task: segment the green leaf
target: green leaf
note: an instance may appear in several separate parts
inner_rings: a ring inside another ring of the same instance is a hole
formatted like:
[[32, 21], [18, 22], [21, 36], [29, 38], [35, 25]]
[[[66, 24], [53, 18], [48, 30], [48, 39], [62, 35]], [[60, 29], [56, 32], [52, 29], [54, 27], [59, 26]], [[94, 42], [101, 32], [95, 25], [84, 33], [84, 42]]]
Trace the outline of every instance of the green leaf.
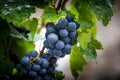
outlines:
[[80, 44], [80, 45], [82, 48], [86, 48], [91, 39], [91, 33], [85, 33], [81, 32], [81, 34], [80, 32], [78, 36], [78, 40]]
[[25, 21], [28, 17], [29, 18], [32, 12], [33, 14], [35, 11], [35, 7], [31, 6], [29, 2], [25, 0], [20, 1], [22, 0], [14, 0], [14, 2], [10, 2], [7, 0], [1, 0], [0, 3], [0, 15], [3, 19], [7, 19], [8, 22], [12, 22], [16, 25], [20, 26], [24, 20]]
[[22, 39], [17, 38], [13, 38], [13, 39], [10, 50], [11, 50], [12, 54], [16, 55], [20, 60], [23, 56], [24, 56], [26, 52], [34, 50], [35, 44], [34, 46], [33, 42], [29, 41], [26, 40], [22, 38]]
[[0, 75], [5, 76], [3, 77], [11, 76], [14, 65], [11, 61], [10, 63], [10, 60], [0, 60]]
[[3, 39], [7, 37], [10, 33], [10, 29], [6, 20], [5, 20], [0, 17], [0, 39]]
[[10, 36], [15, 37], [13, 38], [25, 39], [26, 41], [26, 38], [14, 28], [12, 27], [14, 26], [9, 26], [10, 28]]
[[28, 0], [30, 4], [30, 5], [40, 8], [44, 9], [45, 8], [49, 5], [49, 1], [47, 0]]
[[83, 67], [86, 63], [85, 58], [84, 60], [83, 55], [80, 51], [80, 48], [76, 46], [73, 46], [72, 49], [72, 51], [70, 55], [70, 63], [71, 71], [75, 79], [77, 79], [78, 75], [78, 71], [82, 71]]
[[96, 39], [92, 38], [91, 41], [91, 42], [94, 46], [94, 48], [98, 50], [103, 49], [103, 47], [101, 43], [102, 42], [100, 42]]
[[44, 10], [44, 11], [41, 17], [41, 18], [46, 20], [46, 22], [57, 22], [58, 19], [62, 17], [60, 16], [65, 17], [66, 16], [66, 12], [65, 11], [61, 11], [57, 14], [54, 8], [48, 7]]
[[71, 11], [74, 15], [74, 12], [76, 16], [76, 20], [77, 18], [79, 22], [80, 22], [81, 26], [80, 28], [81, 32], [91, 32], [91, 35], [95, 37], [96, 36], [97, 28], [96, 30], [97, 26], [97, 23], [96, 25], [97, 20], [95, 14], [93, 14], [93, 13], [87, 2], [85, 2], [80, 0], [74, 1], [76, 0], [72, 0], [71, 4], [72, 8], [71, 6]]
[[30, 19], [23, 23], [23, 25], [31, 31], [31, 33], [30, 31], [32, 39], [33, 41], [34, 37], [38, 24], [38, 20], [35, 18], [34, 17], [31, 21]]
[[90, 46], [84, 49], [80, 47], [80, 52], [84, 55], [87, 60], [90, 60], [94, 62], [97, 62], [96, 59], [97, 56], [95, 48], [91, 46], [90, 48]]
[[90, 0], [89, 3], [90, 6], [92, 10], [95, 14], [97, 17], [99, 21], [100, 19], [105, 27], [111, 19], [111, 16], [113, 16], [113, 6], [114, 0], [103, 0], [105, 1], [97, 0]]

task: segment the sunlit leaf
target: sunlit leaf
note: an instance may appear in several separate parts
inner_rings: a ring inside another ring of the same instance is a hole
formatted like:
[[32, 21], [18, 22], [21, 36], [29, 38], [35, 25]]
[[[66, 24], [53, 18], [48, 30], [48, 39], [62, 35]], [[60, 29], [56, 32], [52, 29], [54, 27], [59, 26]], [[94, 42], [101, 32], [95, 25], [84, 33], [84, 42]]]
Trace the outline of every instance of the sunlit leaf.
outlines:
[[77, 79], [78, 75], [78, 71], [82, 71], [83, 69], [83, 67], [86, 63], [85, 58], [84, 60], [83, 55], [80, 50], [79, 47], [75, 46], [73, 46], [72, 49], [72, 51], [70, 55], [70, 63], [71, 71], [75, 79]]

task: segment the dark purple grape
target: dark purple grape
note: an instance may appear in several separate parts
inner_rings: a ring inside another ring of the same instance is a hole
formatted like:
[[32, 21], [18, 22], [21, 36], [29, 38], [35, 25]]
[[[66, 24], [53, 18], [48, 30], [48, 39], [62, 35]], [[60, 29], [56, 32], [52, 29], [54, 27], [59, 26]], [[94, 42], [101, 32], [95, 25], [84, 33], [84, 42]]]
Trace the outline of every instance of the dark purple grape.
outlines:
[[53, 33], [50, 33], [47, 37], [48, 42], [53, 44], [57, 42], [58, 40], [58, 38], [57, 34]]
[[46, 74], [45, 76], [44, 74], [44, 79], [42, 80], [52, 80], [52, 77], [50, 75]]
[[62, 41], [66, 44], [70, 43], [70, 38], [68, 37], [64, 37], [66, 38], [62, 38]]
[[75, 31], [71, 31], [73, 32], [69, 32], [69, 37], [72, 38], [76, 38], [77, 36], [77, 32]]
[[54, 49], [53, 52], [55, 55], [56, 56], [58, 57], [62, 55], [63, 54], [62, 50]]
[[55, 57], [51, 57], [49, 61], [49, 63], [53, 65], [56, 64], [57, 60], [57, 58]]
[[73, 45], [75, 45], [77, 41], [77, 39], [75, 38], [71, 38], [70, 44]]
[[42, 58], [37, 57], [36, 59], [35, 57], [35, 63], [39, 65], [42, 63]]
[[20, 63], [16, 65], [16, 68], [19, 70], [23, 68], [24, 66]]
[[57, 27], [59, 27], [61, 29], [66, 28], [68, 23], [67, 19], [63, 18], [61, 18], [58, 22]]
[[47, 72], [48, 71], [44, 68], [43, 68], [38, 72], [42, 75], [45, 75]]
[[70, 44], [66, 44], [64, 48], [63, 47], [63, 52], [66, 53], [70, 53], [71, 51], [71, 45]]
[[48, 60], [44, 58], [42, 58], [41, 68], [42, 67], [43, 68], [47, 68], [49, 64]]
[[23, 67], [20, 71], [20, 74], [23, 75], [27, 75], [28, 71], [24, 68]]
[[35, 58], [36, 56], [37, 58], [38, 52], [35, 50], [33, 50], [31, 53], [31, 57]]
[[68, 25], [68, 31], [75, 31], [76, 30], [76, 26], [75, 22], [69, 22]]
[[79, 22], [75, 22], [76, 24], [76, 29], [79, 29], [80, 25], [80, 23]]
[[44, 43], [43, 43], [45, 48], [49, 48], [49, 42], [46, 40], [45, 39]]
[[40, 76], [38, 76], [33, 79], [35, 80], [42, 80], [42, 77]]
[[47, 33], [55, 33], [56, 31], [54, 26], [49, 26], [48, 24], [48, 27], [46, 29]]
[[57, 49], [61, 49], [64, 48], [64, 44], [65, 45], [63, 41], [59, 40], [55, 45], [55, 46]]
[[61, 37], [67, 37], [68, 35], [68, 31], [65, 29], [60, 29], [59, 34]]
[[35, 71], [39, 71], [41, 68], [41, 66], [37, 64], [33, 64], [32, 67], [33, 70]]
[[37, 74], [38, 73], [32, 70], [30, 71], [29, 72], [29, 77], [34, 77], [34, 78], [38, 76]]
[[69, 13], [66, 17], [66, 18], [68, 21], [69, 22], [74, 22], [74, 16], [70, 14]]
[[24, 56], [21, 60], [21, 63], [24, 65], [28, 65], [30, 62], [30, 58], [25, 56], [25, 58]]
[[32, 68], [32, 63], [29, 63], [29, 64], [24, 67], [28, 70], [31, 70]]

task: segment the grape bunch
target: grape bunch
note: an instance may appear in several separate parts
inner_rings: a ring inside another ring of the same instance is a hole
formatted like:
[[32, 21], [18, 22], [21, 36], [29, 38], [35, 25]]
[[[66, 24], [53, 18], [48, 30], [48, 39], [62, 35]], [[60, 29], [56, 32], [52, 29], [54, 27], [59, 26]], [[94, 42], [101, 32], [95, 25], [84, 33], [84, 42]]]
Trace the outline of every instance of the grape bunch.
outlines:
[[21, 76], [24, 78], [22, 79], [29, 80], [52, 80], [54, 74], [56, 70], [55, 71], [55, 66], [57, 59], [56, 57], [51, 57], [47, 56], [47, 53], [45, 53], [44, 52], [43, 57], [38, 57], [38, 55], [37, 51], [33, 50], [34, 51], [27, 52], [24, 57], [19, 61], [21, 62], [17, 64], [16, 67], [18, 71], [19, 71]]
[[65, 17], [67, 18], [63, 18], [59, 19], [58, 23], [56, 25], [52, 22], [48, 22], [46, 25], [46, 32], [45, 37], [46, 35], [46, 40], [44, 42], [44, 47], [48, 49], [48, 54], [52, 56], [60, 57], [64, 57], [66, 54], [70, 54], [71, 50], [71, 46], [76, 44], [78, 34], [77, 34], [76, 30], [80, 27], [80, 23], [74, 20], [74, 16], [70, 14]]

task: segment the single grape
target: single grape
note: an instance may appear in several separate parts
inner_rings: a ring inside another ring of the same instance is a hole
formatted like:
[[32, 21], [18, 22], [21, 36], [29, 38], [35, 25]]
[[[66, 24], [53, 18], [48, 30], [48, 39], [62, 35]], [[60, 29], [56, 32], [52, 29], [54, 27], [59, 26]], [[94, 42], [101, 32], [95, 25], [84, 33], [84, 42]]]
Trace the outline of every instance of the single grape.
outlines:
[[73, 32], [69, 32], [69, 37], [72, 38], [76, 38], [77, 36], [77, 32], [75, 31], [71, 31]]
[[68, 22], [67, 19], [63, 18], [62, 18], [58, 21], [57, 28], [58, 26], [61, 30], [62, 27], [63, 30], [63, 28], [67, 27]]
[[53, 49], [49, 49], [48, 52], [48, 53], [50, 56], [54, 56]]
[[36, 57], [35, 59], [35, 63], [39, 65], [42, 63], [42, 58]]
[[71, 38], [70, 44], [73, 45], [75, 45], [77, 41], [77, 39], [75, 38]]
[[64, 48], [64, 44], [65, 45], [63, 41], [59, 40], [56, 44], [55, 46], [57, 49], [61, 49]]
[[29, 63], [29, 64], [24, 67], [28, 70], [31, 70], [32, 68], [32, 63]]
[[63, 52], [61, 56], [60, 55], [61, 58], [65, 57], [65, 53]]
[[47, 32], [50, 33], [55, 33], [56, 31], [54, 26], [50, 26], [48, 25], [46, 29]]
[[41, 68], [42, 67], [43, 68], [47, 68], [49, 64], [48, 60], [44, 58], [42, 58]]
[[31, 57], [35, 58], [36, 56], [37, 58], [38, 52], [35, 50], [33, 50], [31, 53]]
[[50, 64], [56, 64], [57, 60], [57, 58], [55, 57], [51, 57], [49, 61]]
[[68, 37], [64, 37], [66, 38], [62, 38], [62, 41], [66, 44], [70, 43], [70, 38]]
[[23, 68], [20, 70], [20, 74], [23, 75], [27, 75], [27, 71], [28, 72], [25, 68]]
[[40, 65], [36, 64], [33, 64], [32, 69], [35, 71], [39, 71], [41, 69]]
[[75, 31], [76, 30], [76, 26], [75, 22], [69, 22], [68, 25], [68, 31]]
[[16, 65], [16, 68], [19, 70], [23, 68], [23, 65], [20, 63]]
[[42, 57], [48, 60], [50, 60], [51, 56], [49, 55], [51, 54], [45, 53], [44, 52]]
[[54, 23], [52, 22], [48, 22], [46, 25], [46, 27], [50, 26], [54, 26]]
[[21, 60], [21, 63], [24, 65], [28, 65], [30, 62], [30, 58], [25, 56], [25, 58], [24, 56]]
[[74, 16], [70, 14], [69, 13], [66, 17], [66, 18], [68, 21], [69, 22], [74, 22]]
[[54, 55], [58, 57], [62, 55], [63, 53], [61, 50], [55, 49], [54, 48], [53, 53], [56, 54]]
[[45, 35], [46, 39], [47, 37], [50, 33], [46, 32]]
[[63, 47], [63, 52], [66, 53], [70, 53], [71, 51], [71, 45], [70, 44], [66, 44], [64, 48]]
[[53, 74], [55, 71], [55, 66], [53, 64], [51, 67], [50, 65], [47, 69], [47, 72], [51, 74]]
[[38, 76], [33, 79], [35, 80], [42, 80], [42, 77], [40, 76]]
[[61, 37], [67, 37], [68, 35], [68, 31], [65, 29], [60, 29], [59, 34]]
[[31, 52], [33, 51], [30, 51], [26, 53], [25, 56], [30, 57], [31, 56]]
[[55, 44], [54, 43], [50, 43], [50, 41], [48, 44], [50, 49], [54, 49], [55, 48]]
[[53, 33], [50, 33], [47, 37], [48, 42], [53, 44], [57, 42], [58, 40], [58, 38], [57, 34]]
[[52, 80], [51, 76], [47, 74], [45, 76], [44, 74], [44, 79], [42, 80]]
[[30, 71], [29, 72], [29, 77], [34, 77], [34, 78], [38, 76], [37, 74], [38, 73], [32, 70]]
[[80, 23], [79, 22], [75, 22], [76, 24], [76, 28], [77, 30], [80, 26]]
[[44, 68], [43, 68], [38, 72], [42, 75], [45, 75], [47, 72], [48, 71]]
[[43, 43], [45, 48], [49, 48], [49, 42], [46, 40], [45, 39], [44, 43]]

